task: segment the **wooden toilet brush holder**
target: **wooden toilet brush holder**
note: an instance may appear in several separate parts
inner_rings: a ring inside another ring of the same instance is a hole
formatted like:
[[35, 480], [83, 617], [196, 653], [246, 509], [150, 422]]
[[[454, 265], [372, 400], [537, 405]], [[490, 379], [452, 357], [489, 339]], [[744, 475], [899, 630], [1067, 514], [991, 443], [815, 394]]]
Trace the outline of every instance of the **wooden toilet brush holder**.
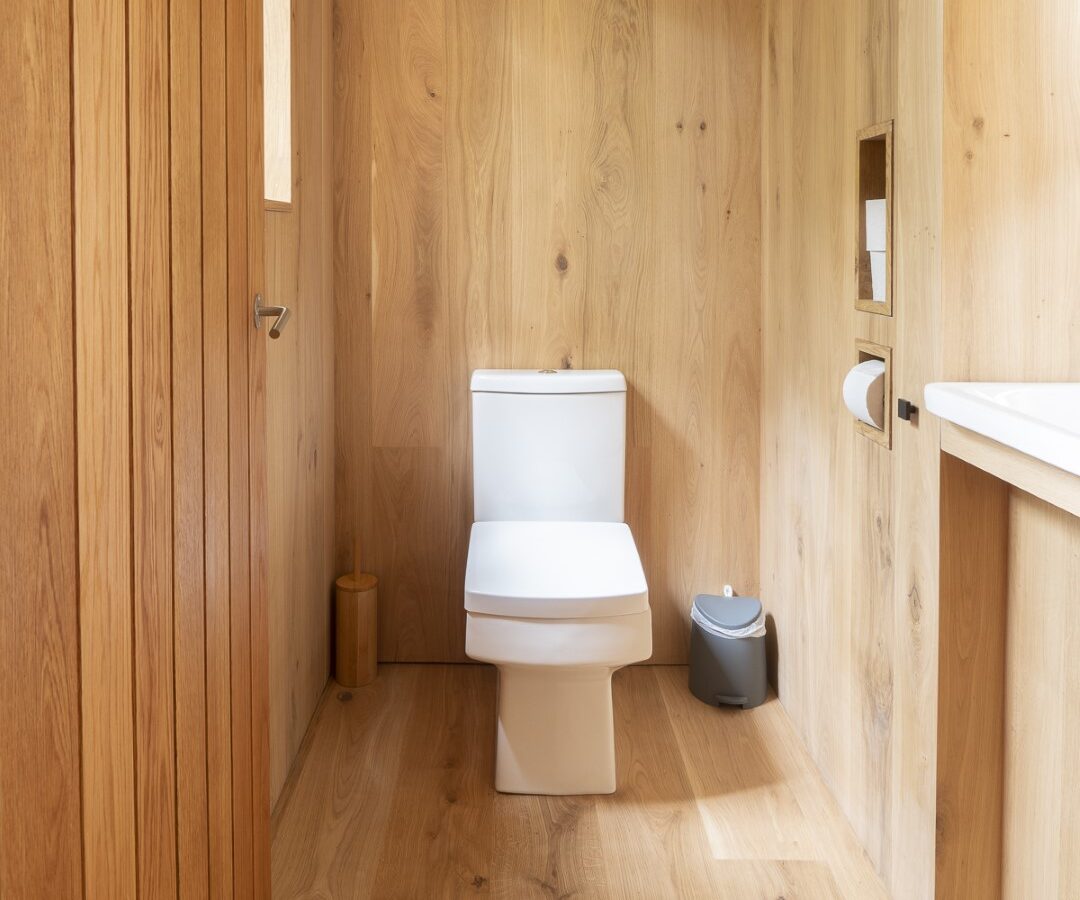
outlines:
[[335, 679], [341, 686], [358, 687], [373, 682], [377, 673], [377, 590], [378, 580], [374, 575], [361, 573], [360, 540], [356, 541], [354, 556], [354, 571], [336, 579], [335, 626]]

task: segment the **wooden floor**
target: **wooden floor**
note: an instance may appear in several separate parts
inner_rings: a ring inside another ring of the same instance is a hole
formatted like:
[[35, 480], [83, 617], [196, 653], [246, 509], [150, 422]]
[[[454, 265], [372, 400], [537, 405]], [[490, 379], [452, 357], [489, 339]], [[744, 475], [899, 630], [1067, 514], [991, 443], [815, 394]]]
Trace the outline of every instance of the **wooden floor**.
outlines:
[[349, 692], [330, 684], [275, 812], [273, 840], [273, 894], [279, 898], [428, 898], [485, 895], [518, 898], [860, 898], [886, 897], [880, 883], [777, 700], [749, 712], [713, 709], [690, 696], [683, 667], [631, 667], [614, 678], [619, 791], [613, 796], [559, 798], [500, 795], [493, 791], [495, 672], [491, 667], [466, 665], [384, 665], [374, 685]]

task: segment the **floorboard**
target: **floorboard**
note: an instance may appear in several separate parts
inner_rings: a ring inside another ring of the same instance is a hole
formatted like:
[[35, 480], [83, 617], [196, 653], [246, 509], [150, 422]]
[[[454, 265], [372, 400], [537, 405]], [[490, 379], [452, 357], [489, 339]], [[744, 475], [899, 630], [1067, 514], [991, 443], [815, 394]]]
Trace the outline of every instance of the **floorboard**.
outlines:
[[274, 898], [449, 898], [479, 896], [503, 898], [664, 898], [727, 897], [749, 900], [887, 897], [874, 870], [817, 772], [778, 700], [747, 712], [711, 709], [687, 694], [685, 667], [630, 667], [614, 678], [619, 791], [613, 796], [560, 798], [499, 795], [493, 789], [496, 677], [492, 667], [467, 665], [383, 665], [375, 684], [352, 691], [329, 685], [275, 812], [273, 844]]

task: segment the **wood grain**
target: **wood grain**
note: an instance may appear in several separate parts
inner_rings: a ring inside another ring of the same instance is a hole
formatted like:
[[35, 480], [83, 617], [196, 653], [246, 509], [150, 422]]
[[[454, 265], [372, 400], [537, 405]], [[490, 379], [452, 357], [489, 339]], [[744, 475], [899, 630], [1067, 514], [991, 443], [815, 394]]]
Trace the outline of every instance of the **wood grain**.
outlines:
[[373, 370], [381, 375], [373, 382], [372, 439], [376, 447], [439, 447], [447, 426], [448, 375], [446, 220], [446, 175], [443, 149], [446, 79], [444, 3], [433, 0], [417, 0], [404, 4], [391, 0], [378, 0], [370, 11], [371, 76], [379, 88], [371, 94], [373, 157], [371, 197], [373, 219], [381, 226], [373, 230], [372, 332]]
[[[267, 431], [267, 337], [260, 331], [247, 327], [248, 359], [246, 386], [249, 398], [247, 427], [246, 464], [237, 471], [247, 473], [250, 486], [249, 504], [244, 511], [248, 517], [249, 548], [250, 628], [245, 636], [251, 649], [250, 695], [240, 700], [251, 707], [251, 734], [250, 769], [251, 773], [252, 895], [260, 898], [270, 896], [270, 828], [269, 665], [268, 510], [269, 474], [265, 438]], [[247, 140], [243, 150], [246, 167], [236, 192], [245, 200], [247, 242], [244, 270], [247, 279], [244, 308], [249, 313], [254, 295], [265, 292], [265, 234], [262, 225], [264, 207], [258, 200], [263, 180], [263, 145], [259, 136], [263, 109], [261, 46], [263, 17], [261, 0], [246, 0], [243, 33], [247, 43], [244, 57], [248, 75], [244, 92]]]
[[944, 4], [945, 40], [945, 93], [943, 147], [944, 244], [943, 251], [944, 342], [947, 348], [945, 376], [951, 380], [1080, 380], [1080, 313], [1075, 299], [1080, 273], [1072, 263], [1075, 233], [1080, 225], [1080, 184], [1071, 175], [1078, 165], [1075, 135], [1080, 127], [1080, 83], [1073, 75], [1074, 48], [1080, 37], [1080, 9], [1065, 0], [1028, 8], [1007, 1], [988, 8], [976, 0], [951, 0]]
[[201, 10], [200, 0], [180, 0], [170, 5], [170, 89], [171, 143], [172, 403], [174, 521], [173, 540], [177, 830], [178, 887], [181, 896], [204, 896], [209, 884], [206, 685], [204, 445], [203, 424], [203, 257]]
[[1075, 652], [1080, 631], [1076, 593], [1080, 580], [1080, 519], [1021, 491], [1012, 489], [1009, 496], [1008, 601], [1007, 619], [1005, 717], [1006, 722], [1002, 897], [1070, 897], [1080, 885], [1080, 796], [1076, 788], [1075, 765], [1080, 737], [1080, 665]]
[[86, 893], [121, 899], [136, 895], [136, 834], [132, 663], [133, 641], [129, 307], [127, 104], [125, 11], [110, 2], [81, 0], [73, 5], [72, 72], [74, 199], [74, 323], [77, 460], [82, 787], [83, 874]]
[[202, 0], [201, 19], [202, 259], [203, 460], [205, 525], [205, 659], [207, 792], [209, 896], [233, 897], [232, 714], [230, 626], [228, 335], [228, 207], [226, 85], [226, 13], [224, 0]]
[[263, 274], [251, 265], [249, 245], [252, 240], [249, 210], [251, 190], [261, 201], [263, 184], [251, 187], [251, 142], [259, 143], [261, 132], [249, 128], [250, 105], [255, 102], [248, 82], [253, 78], [247, 2], [233, 2], [226, 5], [226, 80], [227, 178], [230, 186], [248, 185], [248, 190], [229, 190], [227, 208], [229, 301], [228, 305], [229, 495], [230, 625], [232, 724], [233, 891], [240, 896], [254, 896], [255, 875], [255, 789], [253, 777], [254, 719], [252, 707], [251, 522], [251, 485], [242, 473], [248, 473], [250, 448], [249, 413], [251, 387], [249, 351], [252, 300]]
[[1005, 656], [1008, 579], [1008, 485], [944, 452], [941, 456], [941, 548], [937, 754], [938, 790], [937, 811], [936, 896], [946, 898], [966, 896], [1000, 896], [1002, 823], [1005, 743]]
[[332, 189], [331, 106], [332, 21], [330, 0], [296, 5], [293, 22], [293, 83], [296, 116], [293, 202], [289, 212], [264, 212], [267, 302], [289, 306], [295, 315], [279, 339], [267, 345], [267, 431], [269, 571], [271, 803], [275, 802], [330, 674], [334, 536], [334, 354], [332, 268]]
[[942, 450], [979, 468], [1012, 485], [1076, 516], [1080, 516], [1080, 480], [1072, 474], [984, 436], [947, 421], [941, 421], [940, 428]]
[[9, 4], [3, 12], [5, 81], [19, 115], [0, 126], [5, 156], [19, 171], [0, 220], [0, 253], [13, 303], [3, 307], [4, 359], [16, 366], [3, 397], [18, 421], [4, 435], [16, 442], [4, 480], [4, 593], [33, 607], [33, 616], [16, 606], [5, 624], [0, 688], [14, 735], [2, 731], [0, 891], [7, 897], [268, 895], [269, 797], [266, 759], [265, 480], [263, 427], [264, 363], [257, 345], [251, 351], [250, 287], [261, 288], [261, 229], [252, 229], [253, 209], [261, 210], [259, 136], [249, 146], [259, 67], [246, 45], [258, 4], [182, 0], [165, 9], [138, 0], [127, 6], [79, 0], [68, 11]]
[[[936, 695], [938, 624], [939, 484], [938, 422], [926, 414], [909, 423], [895, 422], [893, 461], [895, 474], [892, 505], [897, 524], [892, 558], [896, 595], [893, 624], [898, 660], [893, 682], [893, 727], [892, 782], [894, 793], [889, 813], [890, 863], [884, 878], [895, 897], [930, 894], [935, 826], [936, 757], [929, 736], [936, 733]], [[925, 336], [941, 334], [942, 154], [941, 145], [943, 89], [942, 6], [932, 0], [900, 0], [895, 9], [898, 94], [896, 116], [903, 126], [893, 141], [898, 168], [894, 174], [893, 249], [893, 288], [903, 305], [897, 308], [893, 384], [894, 396], [918, 400], [926, 384], [941, 377], [943, 345]]]
[[0, 5], [0, 152], [0, 286], [0, 402], [3, 413], [0, 448], [5, 463], [0, 472], [0, 705], [0, 893], [3, 897], [83, 897], [79, 697], [79, 555], [76, 525], [75, 364], [73, 350], [71, 60], [72, 23], [69, 3], [18, 0]]
[[630, 376], [627, 514], [650, 576], [656, 661], [682, 661], [686, 654], [689, 604], [694, 594], [733, 582], [745, 594], [756, 591], [759, 349], [759, 6], [734, 5], [580, 2], [518, 3], [459, 0], [436, 8], [414, 3], [335, 4], [335, 322], [337, 357], [337, 560], [345, 567], [358, 530], [371, 550], [370, 568], [380, 579], [380, 652], [385, 660], [463, 660], [462, 579], [471, 513], [468, 376], [473, 367], [618, 367]]
[[[544, 797], [496, 794], [492, 788], [495, 673], [490, 667], [387, 665], [374, 684], [348, 692], [331, 683], [274, 817], [274, 896], [470, 896], [478, 893], [510, 898], [570, 896], [593, 898], [651, 897], [858, 898], [887, 896], [777, 701], [750, 712], [723, 713], [688, 696], [683, 667], [637, 667], [618, 673], [614, 680], [620, 791], [603, 797]], [[733, 858], [717, 854], [711, 836], [720, 830], [757, 836]], [[821, 840], [808, 840], [800, 860], [770, 853], [792, 829]], [[737, 801], [742, 791], [788, 795], [788, 808]]]
[[[937, 636], [937, 433], [934, 421], [893, 422], [892, 452], [854, 435], [838, 394], [857, 339], [892, 348], [893, 392], [918, 403], [924, 384], [940, 377], [941, 345], [926, 337], [938, 332], [941, 312], [941, 12], [934, 4], [902, 0], [798, 3], [772, 0], [765, 5], [763, 85], [763, 347], [761, 509], [761, 591], [778, 639], [778, 694], [889, 889], [895, 896], [928, 896], [933, 890]], [[896, 316], [873, 316], [851, 309], [857, 279], [851, 245], [858, 228], [856, 133], [869, 124], [895, 119], [892, 287]]]
[[136, 806], [139, 841], [138, 890], [142, 896], [175, 897], [177, 893], [174, 698], [172, 443], [171, 302], [169, 76], [168, 10], [153, 2], [138, 2], [129, 7], [127, 43], [129, 50], [129, 173], [131, 292], [141, 300], [131, 306], [131, 338], [133, 463], [132, 477], [134, 578], [138, 588], [134, 621], [136, 770]]

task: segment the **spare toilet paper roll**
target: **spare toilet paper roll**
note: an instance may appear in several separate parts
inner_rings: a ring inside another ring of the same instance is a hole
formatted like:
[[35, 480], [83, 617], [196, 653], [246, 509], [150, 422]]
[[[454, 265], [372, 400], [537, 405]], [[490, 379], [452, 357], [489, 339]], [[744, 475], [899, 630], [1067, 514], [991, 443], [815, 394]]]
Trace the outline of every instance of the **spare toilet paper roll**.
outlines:
[[857, 365], [849, 371], [844, 381], [843, 388], [844, 402], [853, 415], [865, 423], [879, 429], [884, 428], [884, 382], [885, 366], [883, 360], [871, 359]]

